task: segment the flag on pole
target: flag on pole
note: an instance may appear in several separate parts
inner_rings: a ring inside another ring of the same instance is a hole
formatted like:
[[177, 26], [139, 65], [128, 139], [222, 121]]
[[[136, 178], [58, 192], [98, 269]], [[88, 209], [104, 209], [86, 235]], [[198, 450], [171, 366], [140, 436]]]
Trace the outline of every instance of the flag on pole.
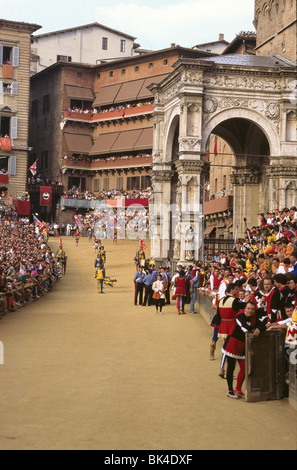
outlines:
[[215, 138], [214, 151], [214, 155], [217, 156], [218, 152], [218, 141], [216, 136]]
[[74, 216], [75, 221], [78, 228], [79, 229], [81, 228], [82, 224], [81, 220], [78, 216]]
[[37, 161], [35, 161], [35, 162], [29, 169], [31, 172], [33, 176], [35, 176], [37, 172]]
[[147, 249], [147, 247], [144, 241], [141, 239], [140, 242], [141, 247], [143, 250]]
[[33, 216], [34, 223], [36, 227], [37, 228], [43, 231], [45, 227], [44, 223], [40, 222], [38, 218], [34, 215]]

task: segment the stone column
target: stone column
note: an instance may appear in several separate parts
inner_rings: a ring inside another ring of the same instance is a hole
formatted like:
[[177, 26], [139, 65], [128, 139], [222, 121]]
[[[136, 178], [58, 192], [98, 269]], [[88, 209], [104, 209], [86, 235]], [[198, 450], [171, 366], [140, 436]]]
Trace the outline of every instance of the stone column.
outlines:
[[231, 182], [234, 187], [233, 228], [238, 227], [238, 237], [244, 238], [246, 231], [244, 218], [246, 221], [248, 228], [259, 225], [259, 187], [261, 179], [261, 174], [259, 168], [255, 167], [234, 167], [235, 171], [231, 177]]
[[173, 172], [168, 170], [166, 171], [159, 170], [151, 173], [153, 193], [154, 195], [153, 200], [150, 205], [151, 229], [150, 233], [151, 243], [151, 253], [155, 260], [165, 260], [168, 256], [170, 247], [171, 227], [171, 216], [170, 212], [171, 208], [171, 183], [173, 175]]
[[289, 200], [287, 192], [290, 187], [297, 187], [297, 169], [296, 158], [291, 158], [287, 157], [282, 160], [281, 157], [277, 165], [274, 161], [273, 164], [266, 168], [266, 176], [268, 180], [269, 184], [270, 192], [270, 201], [269, 210], [274, 211], [278, 206], [280, 210], [281, 209], [289, 205], [293, 205], [297, 206], [297, 192], [295, 192], [295, 198]]
[[[204, 212], [202, 193], [204, 189], [204, 184], [203, 173], [205, 166], [205, 162], [201, 161], [187, 160], [178, 160], [175, 164], [182, 190], [181, 213], [180, 236], [180, 260], [175, 260], [183, 263], [192, 262], [203, 258], [203, 210]], [[195, 196], [191, 202], [189, 199], [188, 186], [190, 182], [195, 183], [196, 187]]]

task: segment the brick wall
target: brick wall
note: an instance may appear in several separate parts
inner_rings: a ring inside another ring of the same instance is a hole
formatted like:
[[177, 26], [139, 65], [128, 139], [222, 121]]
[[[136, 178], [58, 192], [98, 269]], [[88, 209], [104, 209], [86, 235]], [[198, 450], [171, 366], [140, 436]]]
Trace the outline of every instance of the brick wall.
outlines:
[[255, 19], [254, 23], [257, 31], [257, 55], [272, 55], [277, 54], [296, 63], [296, 53], [297, 49], [296, 44], [296, 0], [255, 0]]

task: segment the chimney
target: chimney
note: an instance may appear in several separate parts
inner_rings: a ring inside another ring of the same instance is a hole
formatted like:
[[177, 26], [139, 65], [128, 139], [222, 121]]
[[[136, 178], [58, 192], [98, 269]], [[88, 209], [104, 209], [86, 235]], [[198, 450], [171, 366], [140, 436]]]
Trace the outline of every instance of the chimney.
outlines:
[[220, 33], [222, 34], [219, 34], [219, 41], [224, 41], [224, 34]]

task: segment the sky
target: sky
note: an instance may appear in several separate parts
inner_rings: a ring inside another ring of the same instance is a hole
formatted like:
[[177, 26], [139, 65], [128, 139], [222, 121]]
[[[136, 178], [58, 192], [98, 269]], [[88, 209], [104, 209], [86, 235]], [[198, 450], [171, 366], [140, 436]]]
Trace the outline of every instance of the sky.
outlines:
[[225, 34], [225, 40], [231, 42], [240, 31], [254, 31], [253, 21], [255, 0], [124, 0], [53, 0], [49, 1], [31, 0], [11, 0], [6, 2], [0, 0], [2, 4], [0, 14], [1, 19], [33, 23], [43, 27], [34, 34], [39, 34], [83, 25], [96, 22], [133, 36], [143, 49], [157, 50], [167, 48], [173, 43], [181, 46], [190, 48], [196, 45], [218, 40], [220, 32]]

